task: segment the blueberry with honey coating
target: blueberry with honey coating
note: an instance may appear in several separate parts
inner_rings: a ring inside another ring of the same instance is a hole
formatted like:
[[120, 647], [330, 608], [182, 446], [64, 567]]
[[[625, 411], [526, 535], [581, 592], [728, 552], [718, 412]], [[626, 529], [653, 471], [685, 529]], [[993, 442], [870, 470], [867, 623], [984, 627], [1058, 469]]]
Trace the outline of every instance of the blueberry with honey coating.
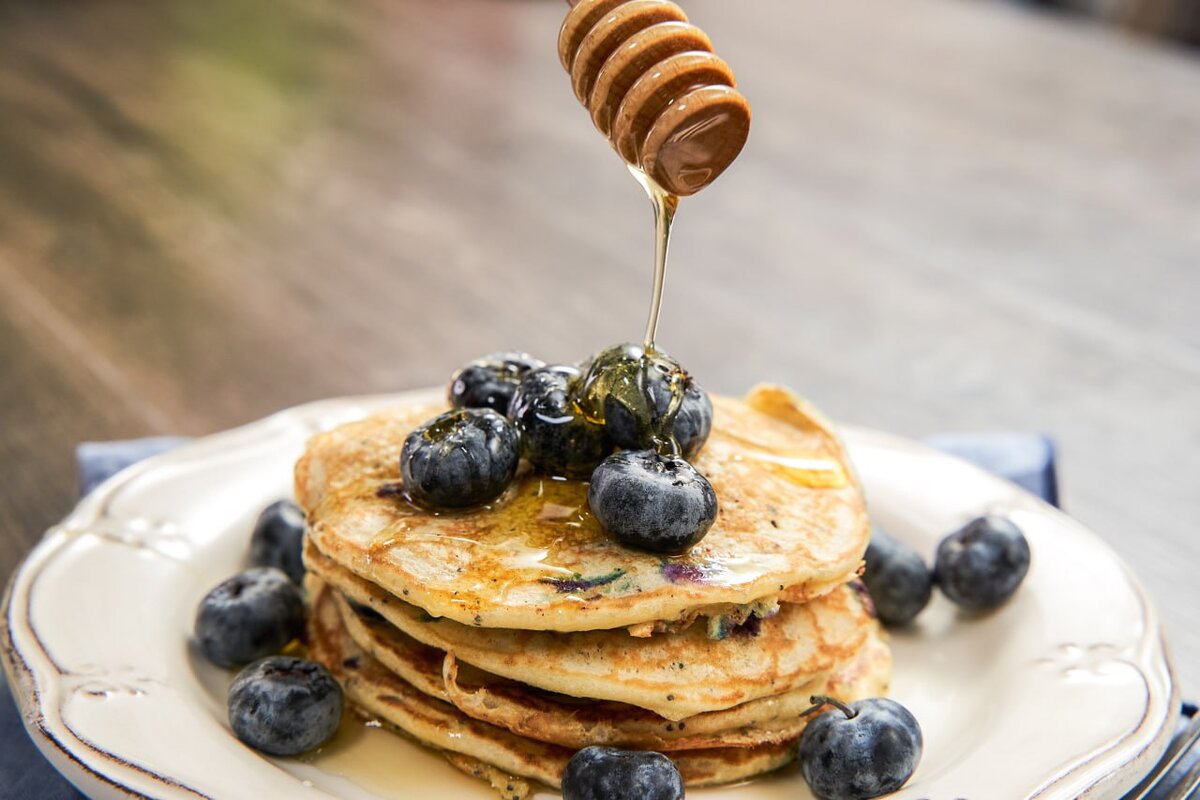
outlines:
[[401, 455], [401, 469], [405, 494], [414, 502], [432, 509], [459, 509], [482, 505], [499, 497], [513, 481], [519, 461], [520, 438], [515, 426], [505, 417], [490, 409], [462, 409], [448, 412], [412, 432], [406, 439]]
[[626, 546], [657, 553], [672, 555], [685, 553], [705, 536], [715, 520], [718, 512], [718, 498], [710, 482], [690, 464], [681, 458], [650, 451], [624, 450], [609, 456], [592, 474], [588, 494], [589, 509], [606, 531]]
[[520, 352], [497, 352], [473, 361], [459, 369], [452, 377], [448, 391], [448, 400], [453, 408], [489, 408], [503, 414], [507, 414], [515, 391], [523, 376], [531, 370], [545, 366], [543, 362], [526, 353]]
[[603, 427], [589, 419], [576, 404], [572, 390], [580, 378], [580, 371], [571, 366], [555, 365], [529, 371], [516, 390], [509, 416], [520, 432], [522, 455], [540, 472], [557, 477], [586, 478], [612, 448]]
[[662, 351], [645, 349], [638, 344], [621, 344], [601, 350], [584, 365], [584, 377], [579, 386], [578, 399], [581, 408], [594, 420], [602, 420], [608, 437], [618, 446], [627, 449], [662, 449], [672, 437], [674, 424], [691, 379], [678, 362]]

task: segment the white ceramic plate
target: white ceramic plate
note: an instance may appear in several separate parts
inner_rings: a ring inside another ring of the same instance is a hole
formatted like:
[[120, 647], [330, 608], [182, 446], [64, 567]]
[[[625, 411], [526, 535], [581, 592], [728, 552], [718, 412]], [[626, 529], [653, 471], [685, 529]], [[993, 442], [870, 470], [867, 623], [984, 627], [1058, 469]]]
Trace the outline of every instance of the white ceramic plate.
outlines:
[[[267, 759], [241, 745], [228, 730], [223, 696], [230, 676], [195, 657], [188, 642], [195, 606], [208, 589], [243, 566], [252, 520], [267, 503], [290, 494], [291, 468], [309, 435], [410, 396], [325, 401], [283, 412], [258, 423], [200, 440], [124, 471], [91, 495], [38, 546], [14, 578], [6, 604], [5, 667], [34, 739], [55, 765], [91, 797], [232, 798], [404, 798], [410, 800], [496, 797], [483, 784], [467, 778], [428, 751], [381, 730], [347, 727], [327, 752], [306, 761]], [[941, 536], [983, 511], [1007, 514], [1027, 533], [1034, 565], [1018, 595], [1002, 611], [968, 620], [937, 596], [914, 630], [895, 636], [895, 697], [917, 714], [927, 741], [919, 771], [897, 799], [1119, 798], [1160, 757], [1175, 721], [1178, 699], [1155, 611], [1129, 570], [1094, 534], [1021, 490], [950, 457], [893, 436], [850, 428], [844, 431], [877, 521], [930, 557]], [[688, 793], [689, 797], [801, 800], [810, 796], [794, 768], [749, 785]]]

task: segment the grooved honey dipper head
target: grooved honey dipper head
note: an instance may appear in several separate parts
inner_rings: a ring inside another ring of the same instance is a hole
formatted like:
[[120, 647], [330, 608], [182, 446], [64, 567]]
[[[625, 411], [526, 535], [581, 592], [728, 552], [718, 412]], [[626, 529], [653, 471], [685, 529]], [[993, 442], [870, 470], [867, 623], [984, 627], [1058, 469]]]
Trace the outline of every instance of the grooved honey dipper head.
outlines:
[[591, 91], [595, 84], [600, 71], [611, 56], [633, 36], [649, 27], [670, 21], [686, 22], [686, 17], [681, 9], [669, 0], [629, 0], [604, 17], [584, 36], [575, 54], [572, 65], [571, 75], [577, 98], [586, 105], [591, 106]]
[[676, 54], [692, 51], [712, 52], [712, 44], [704, 32], [689, 23], [674, 21], [651, 26], [633, 35], [612, 54], [600, 69], [588, 104], [597, 127], [606, 136], [610, 134], [613, 119], [621, 103], [634, 84], [658, 63]]
[[691, 195], [711, 183], [740, 153], [749, 131], [750, 115], [748, 104], [736, 89], [726, 86], [703, 86], [689, 92], [674, 102], [655, 120], [642, 147], [642, 168], [664, 188], [677, 195]]
[[728, 65], [716, 55], [706, 52], [686, 52], [666, 59], [644, 74], [629, 90], [617, 110], [611, 132], [612, 141], [621, 157], [629, 163], [640, 165], [642, 149], [651, 127], [662, 113], [678, 98], [696, 88], [706, 86], [733, 86], [735, 77]]
[[559, 56], [570, 75], [577, 96], [590, 112], [594, 122], [626, 162], [641, 169], [666, 190], [677, 195], [692, 195], [717, 178], [735, 159], [745, 145], [751, 117], [749, 104], [736, 88], [735, 78], [727, 64], [712, 53], [712, 43], [704, 33], [689, 23], [681, 8], [669, 0], [575, 0], [559, 34]]

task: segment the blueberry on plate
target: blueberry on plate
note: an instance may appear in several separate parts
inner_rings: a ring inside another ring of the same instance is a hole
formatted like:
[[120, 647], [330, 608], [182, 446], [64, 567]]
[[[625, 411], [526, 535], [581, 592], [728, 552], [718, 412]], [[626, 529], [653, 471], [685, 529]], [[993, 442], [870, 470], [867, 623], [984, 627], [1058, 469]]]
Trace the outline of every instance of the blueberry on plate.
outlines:
[[276, 653], [301, 634], [304, 625], [305, 611], [301, 591], [284, 572], [274, 568], [254, 568], [241, 573], [223, 582], [209, 592], [200, 603], [194, 623], [194, 636], [202, 652], [213, 663], [222, 667], [241, 666], [264, 656]]
[[528, 371], [544, 366], [544, 363], [526, 353], [514, 352], [498, 352], [473, 361], [459, 369], [452, 377], [448, 391], [449, 403], [455, 408], [488, 408], [503, 414], [507, 414], [513, 395], [521, 379]]
[[652, 449], [670, 437], [684, 391], [691, 380], [677, 362], [661, 351], [646, 351], [641, 345], [623, 344], [601, 350], [584, 365], [584, 376], [578, 388], [578, 400], [581, 408], [592, 420], [603, 420], [606, 433], [617, 446], [627, 449]]
[[510, 417], [520, 431], [523, 454], [538, 471], [557, 477], [585, 478], [612, 448], [601, 425], [589, 420], [572, 398], [572, 389], [580, 376], [579, 370], [569, 366], [549, 366], [531, 371], [521, 380], [510, 409]]
[[[872, 698], [858, 701], [821, 714], [809, 722], [800, 739], [798, 754], [801, 771], [814, 795], [821, 800], [866, 800], [896, 791], [906, 783], [916, 769], [922, 753], [923, 737], [918, 721], [904, 706], [887, 698]], [[828, 702], [830, 698], [814, 697], [813, 702]]]
[[246, 744], [262, 752], [277, 756], [294, 756], [316, 748], [328, 741], [337, 730], [343, 712], [343, 696], [341, 687], [325, 668], [313, 662], [293, 657], [275, 656], [260, 660], [248, 666], [237, 675], [228, 692], [228, 719], [237, 737]]
[[462, 409], [448, 412], [412, 432], [405, 441], [401, 455], [401, 469], [404, 488], [411, 501], [435, 509], [461, 509], [484, 504], [498, 498], [514, 479], [519, 461], [520, 439], [516, 428], [504, 416], [490, 409]]
[[866, 564], [862, 578], [871, 596], [879, 619], [888, 626], [903, 626], [912, 621], [927, 605], [932, 593], [932, 577], [930, 569], [920, 555], [882, 530], [874, 528], [865, 557]]
[[255, 566], [266, 567], [275, 567], [282, 570], [296, 583], [302, 583], [305, 571], [302, 560], [302, 544], [305, 528], [304, 514], [296, 504], [288, 500], [280, 500], [267, 507], [258, 518], [251, 537], [250, 550], [251, 563]]
[[679, 770], [671, 760], [662, 754], [654, 752], [624, 751], [606, 747], [592, 746], [579, 751], [569, 761], [562, 778], [563, 800], [681, 800], [684, 796], [684, 786]]
[[1027, 574], [1031, 559], [1029, 546], [1019, 527], [1004, 517], [990, 515], [977, 518], [942, 540], [937, 550], [934, 571], [936, 581], [944, 594], [953, 602], [967, 609], [986, 610], [998, 607], [1013, 595]]
[[682, 403], [674, 422], [673, 433], [681, 454], [687, 460], [693, 459], [700, 451], [706, 443], [711, 431], [714, 410], [710, 396], [692, 380], [685, 391]]
[[624, 450], [611, 455], [595, 469], [591, 477], [588, 495], [589, 509], [606, 531], [626, 546], [663, 554], [683, 554], [702, 539], [717, 518], [718, 502], [714, 489], [707, 479], [684, 459], [648, 451]]

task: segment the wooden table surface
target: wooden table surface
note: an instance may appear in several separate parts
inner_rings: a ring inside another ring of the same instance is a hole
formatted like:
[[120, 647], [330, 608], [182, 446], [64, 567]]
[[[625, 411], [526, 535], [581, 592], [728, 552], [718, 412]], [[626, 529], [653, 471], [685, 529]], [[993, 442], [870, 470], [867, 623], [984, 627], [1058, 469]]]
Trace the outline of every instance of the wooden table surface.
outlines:
[[[93, 2], [0, 4], [0, 575], [74, 502], [73, 445], [82, 440], [216, 431], [313, 398], [441, 384], [457, 363], [498, 348], [525, 348], [549, 360], [575, 360], [604, 345], [641, 335], [651, 271], [650, 217], [643, 196], [576, 103], [554, 51], [563, 5], [552, 0], [274, 1]], [[685, 6], [735, 68], [757, 114], [749, 146], [732, 171], [681, 210], [660, 340], [711, 389], [732, 394], [764, 378], [793, 385], [840, 419], [918, 437], [939, 430], [1032, 429], [1054, 433], [1061, 445], [1065, 506], [1126, 556], [1159, 604], [1187, 691], [1200, 692], [1200, 631], [1194, 623], [1200, 543], [1200, 56], [1082, 22], [985, 0], [840, 0], [687, 0]]]

